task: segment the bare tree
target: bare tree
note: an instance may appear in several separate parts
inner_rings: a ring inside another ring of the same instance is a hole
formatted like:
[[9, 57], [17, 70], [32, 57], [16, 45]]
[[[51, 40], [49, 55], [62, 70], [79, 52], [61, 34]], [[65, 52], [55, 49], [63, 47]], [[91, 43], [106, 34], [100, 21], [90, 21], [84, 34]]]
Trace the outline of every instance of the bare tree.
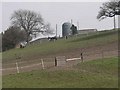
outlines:
[[97, 16], [97, 19], [101, 20], [107, 17], [114, 17], [116, 15], [120, 15], [120, 0], [114, 0], [112, 1], [103, 3], [102, 7], [100, 7], [100, 10]]
[[42, 33], [45, 35], [53, 35], [54, 33], [54, 29], [52, 29], [50, 23], [46, 23], [48, 24], [45, 24], [43, 29], [44, 29], [45, 32]]
[[25, 10], [17, 10], [19, 11], [15, 11], [12, 16], [11, 18], [12, 22], [12, 24], [16, 26], [22, 28], [20, 29], [25, 30], [27, 37], [26, 41], [29, 42], [30, 35], [35, 34], [34, 32], [44, 32], [44, 31], [40, 29], [44, 27], [43, 20], [43, 19], [40, 14], [33, 12], [35, 11]]

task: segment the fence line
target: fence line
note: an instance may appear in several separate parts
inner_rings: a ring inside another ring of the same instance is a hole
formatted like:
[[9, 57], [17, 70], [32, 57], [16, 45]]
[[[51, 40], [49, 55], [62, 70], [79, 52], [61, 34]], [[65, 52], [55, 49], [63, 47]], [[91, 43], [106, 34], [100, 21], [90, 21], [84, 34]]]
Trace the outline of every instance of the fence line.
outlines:
[[[105, 53], [109, 53], [113, 51], [116, 51], [118, 54], [118, 50], [110, 50], [103, 52], [104, 51], [100, 52], [90, 53], [83, 52], [83, 56], [89, 56], [99, 54], [101, 54], [101, 56], [104, 56]], [[37, 61], [40, 62], [41, 59], [37, 59], [37, 60], [32, 61], [34, 60], [21, 61], [17, 60], [17, 61], [19, 64], [30, 63]], [[41, 58], [45, 60], [44, 61], [48, 62], [55, 61], [53, 59], [55, 58]], [[15, 65], [15, 63], [10, 63], [4, 64], [3, 62], [3, 65]], [[80, 57], [80, 53], [79, 56], [77, 53], [76, 56]], [[56, 56], [59, 57], [63, 57], [61, 56]], [[75, 55], [74, 58], [76, 58]], [[69, 55], [68, 54], [68, 56], [69, 56]], [[64, 57], [65, 57], [65, 56], [64, 55]]]
[[[106, 50], [108, 51], [103, 50], [102, 51], [94, 52], [92, 51], [89, 53], [83, 51], [83, 56], [90, 56], [88, 55], [92, 56], [90, 55], [102, 54], [105, 55], [103, 54], [108, 52], [109, 53], [113, 51], [115, 51], [120, 52], [120, 50]], [[16, 61], [21, 64], [24, 63], [29, 63], [37, 61], [41, 61], [40, 60], [39, 58], [35, 59], [34, 61], [32, 60], [27, 60], [25, 61], [19, 60]], [[50, 61], [51, 58], [52, 62], [54, 58], [52, 57], [53, 58], [49, 57], [47, 58], [43, 58], [45, 61]], [[3, 65], [9, 65], [12, 64], [10, 65], [14, 64], [12, 65], [16, 64], [13, 62], [11, 63], [6, 63], [4, 64], [3, 62]], [[75, 55], [78, 56], [78, 55], [79, 54]], [[62, 57], [61, 55], [60, 57]], [[68, 54], [68, 56], [69, 56], [69, 55]], [[47, 60], [47, 59], [48, 59], [49, 60]]]
[[19, 67], [22, 68], [26, 68], [36, 66], [41, 65], [41, 63], [37, 63], [39, 64], [34, 64], [25, 66]]
[[[35, 68], [41, 69], [39, 68], [46, 69], [52, 66], [55, 66], [55, 58], [40, 58], [42, 59], [38, 59], [34, 61], [23, 61], [19, 62], [21, 61], [16, 61], [16, 63], [4, 64], [3, 65], [4, 67], [7, 66], [7, 68], [0, 69], [1, 70], [5, 72], [5, 71], [8, 72], [6, 71], [11, 71], [16, 69], [15, 74], [17, 70], [17, 73], [19, 73], [23, 71], [24, 71], [24, 69], [28, 70], [26, 69], [29, 68], [29, 70], [33, 70], [34, 68], [37, 69]], [[66, 63], [70, 61], [73, 61], [78, 60], [78, 62], [79, 64], [80, 62], [79, 60], [85, 59], [84, 60], [84, 61], [86, 60], [93, 59], [102, 58], [106, 58], [108, 53], [108, 57], [109, 56], [112, 56], [110, 55], [109, 55], [110, 53], [115, 52], [117, 52], [113, 55], [115, 56], [119, 56], [117, 55], [118, 51], [119, 50], [110, 50], [106, 51], [101, 51], [93, 53], [89, 53], [85, 52], [82, 53], [82, 59], [81, 58], [81, 53], [79, 54], [74, 55], [74, 59], [72, 54], [70, 57], [72, 58], [68, 58], [65, 56], [56, 56], [58, 57], [62, 59], [63, 59], [63, 62], [65, 58], [66, 62]], [[71, 65], [73, 64], [71, 63], [70, 63]], [[61, 61], [60, 63], [62, 64]], [[11, 66], [12, 64], [12, 68]], [[11, 67], [8, 67], [9, 66]]]
[[81, 58], [69, 58], [71, 59], [66, 59], [66, 61], [78, 60], [81, 60]]

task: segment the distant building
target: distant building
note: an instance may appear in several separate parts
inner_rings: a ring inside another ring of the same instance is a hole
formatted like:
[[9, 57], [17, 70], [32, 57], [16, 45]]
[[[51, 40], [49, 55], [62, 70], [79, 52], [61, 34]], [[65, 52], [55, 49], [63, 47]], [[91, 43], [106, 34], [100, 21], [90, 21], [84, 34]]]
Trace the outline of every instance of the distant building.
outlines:
[[29, 42], [30, 44], [34, 44], [37, 43], [35, 44], [40, 43], [47, 42], [48, 40], [49, 39], [45, 37], [43, 38], [38, 38], [34, 39]]
[[72, 24], [68, 22], [64, 22], [66, 23], [63, 23], [62, 28], [62, 35], [63, 37], [71, 35], [72, 33], [71, 29], [72, 25]]
[[97, 32], [97, 29], [85, 29], [81, 30], [78, 30], [78, 34], [85, 34]]
[[73, 24], [68, 22], [64, 22], [66, 23], [63, 23], [62, 28], [62, 37], [64, 37], [77, 34], [77, 26], [76, 26]]

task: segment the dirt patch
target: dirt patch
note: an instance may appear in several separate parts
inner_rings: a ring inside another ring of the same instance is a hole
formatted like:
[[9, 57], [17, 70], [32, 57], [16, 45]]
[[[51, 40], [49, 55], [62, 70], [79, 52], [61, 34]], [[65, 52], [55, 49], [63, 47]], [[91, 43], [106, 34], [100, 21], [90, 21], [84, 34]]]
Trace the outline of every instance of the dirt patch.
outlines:
[[[46, 57], [50, 57], [61, 56], [66, 56], [68, 58], [80, 57], [80, 53], [82, 52], [85, 56], [88, 55], [92, 55], [93, 53], [93, 55], [98, 53], [105, 52], [113, 51], [117, 51], [118, 49], [118, 42], [111, 42], [113, 43], [109, 43], [104, 45], [100, 45], [94, 46], [83, 48], [77, 48], [73, 50], [68, 50], [61, 53], [57, 53], [53, 55], [49, 55]], [[113, 55], [115, 53], [117, 56], [117, 53], [116, 52], [113, 52]], [[110, 54], [112, 55], [112, 53]]]

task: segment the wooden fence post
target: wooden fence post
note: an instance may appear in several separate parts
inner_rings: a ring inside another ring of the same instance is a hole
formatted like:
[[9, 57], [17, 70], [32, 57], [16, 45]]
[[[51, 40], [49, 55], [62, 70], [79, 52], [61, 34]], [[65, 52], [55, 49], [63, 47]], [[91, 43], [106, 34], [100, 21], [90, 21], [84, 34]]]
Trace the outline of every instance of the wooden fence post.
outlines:
[[45, 69], [44, 63], [42, 58], [41, 60], [42, 68]]
[[17, 73], [21, 73], [19, 71], [18, 62], [16, 60], [16, 67]]
[[83, 63], [83, 53], [81, 53], [81, 59]]
[[55, 56], [55, 66], [57, 66], [57, 58]]

